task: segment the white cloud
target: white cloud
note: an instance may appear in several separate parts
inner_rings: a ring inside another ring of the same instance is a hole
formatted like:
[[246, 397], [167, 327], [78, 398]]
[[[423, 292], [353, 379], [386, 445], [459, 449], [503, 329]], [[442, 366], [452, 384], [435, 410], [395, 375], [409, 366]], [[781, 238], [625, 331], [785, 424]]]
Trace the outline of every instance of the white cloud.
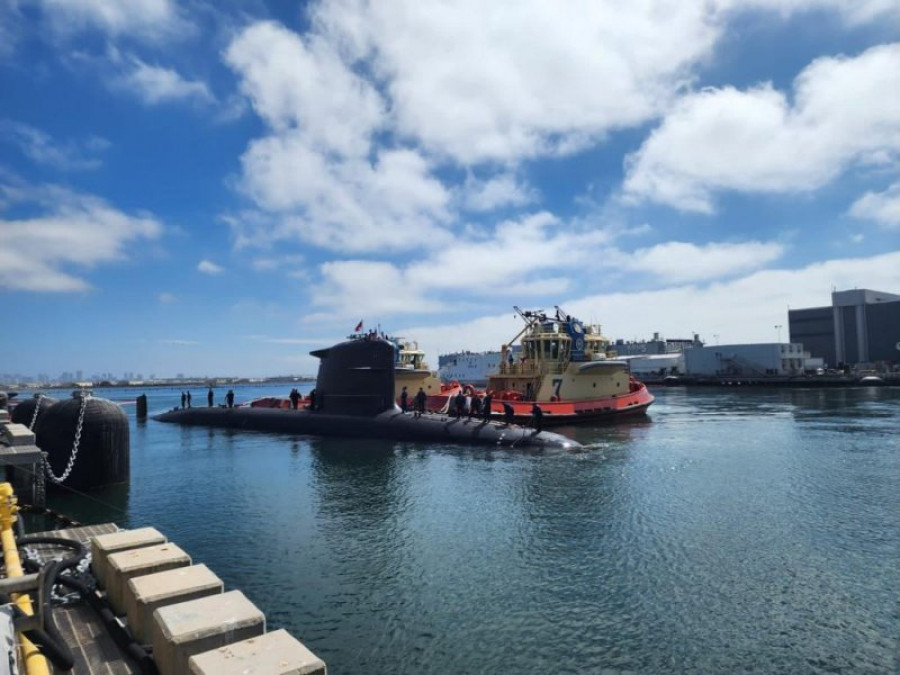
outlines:
[[383, 102], [374, 87], [347, 67], [329, 45], [314, 35], [305, 39], [275, 24], [266, 22], [253, 25], [238, 36], [227, 50], [226, 60], [239, 76], [242, 90], [250, 98], [257, 113], [270, 127], [271, 134], [252, 142], [242, 157], [241, 188], [267, 216], [230, 221], [240, 245], [267, 245], [280, 240], [296, 240], [343, 252], [411, 249], [447, 240], [440, 225], [448, 219], [449, 192], [432, 176], [425, 157], [408, 149], [373, 149], [372, 137], [383, 123]]
[[158, 301], [162, 304], [169, 304], [177, 301], [177, 297], [173, 294], [168, 292], [160, 292], [157, 297]]
[[473, 294], [516, 295], [527, 287], [521, 284], [546, 283], [545, 274], [555, 281], [547, 288], [560, 288], [560, 272], [572, 273], [579, 269], [588, 270], [610, 238], [603, 230], [572, 231], [561, 221], [551, 214], [543, 212], [499, 223], [490, 237], [458, 238], [437, 250], [427, 258], [410, 264], [405, 275], [415, 287], [449, 290], [460, 287], [463, 279], [477, 279], [477, 283], [467, 283], [466, 291]]
[[37, 188], [0, 185], [1, 205], [26, 204], [43, 213], [31, 217], [10, 220], [0, 219], [0, 284], [6, 288], [35, 291], [62, 292], [87, 290], [91, 286], [84, 278], [71, 272], [71, 268], [92, 268], [98, 265], [127, 259], [127, 247], [140, 239], [156, 239], [162, 232], [162, 225], [152, 217], [127, 215], [94, 196], [74, 193], [62, 188], [51, 186]]
[[569, 289], [582, 274], [597, 271], [603, 266], [598, 261], [611, 236], [600, 230], [570, 232], [561, 221], [546, 212], [500, 223], [490, 235], [472, 234], [457, 238], [404, 266], [391, 263], [353, 260], [326, 263], [319, 268], [323, 280], [310, 288], [313, 305], [328, 309], [305, 318], [311, 322], [337, 318], [350, 319], [364, 308], [368, 313], [382, 317], [443, 311], [474, 298], [506, 296], [518, 300], [523, 297], [556, 297]]
[[66, 34], [90, 28], [96, 29], [113, 36], [127, 36], [151, 41], [184, 33], [188, 29], [175, 4], [169, 0], [38, 0], [47, 19], [59, 33]]
[[218, 275], [224, 273], [224, 268], [209, 260], [204, 259], [199, 262], [197, 266], [197, 270], [202, 273], [210, 275]]
[[892, 184], [885, 192], [868, 192], [857, 200], [852, 206], [849, 213], [855, 218], [874, 221], [888, 228], [900, 228], [900, 182]]
[[626, 194], [632, 198], [654, 201], [690, 211], [713, 212], [713, 192], [724, 190], [779, 193], [817, 190], [854, 164], [890, 161], [900, 153], [900, 43], [872, 48], [855, 58], [818, 58], [795, 79], [792, 103], [768, 83], [743, 92], [730, 87], [699, 92], [681, 99], [638, 151], [627, 160]]
[[17, 2], [10, 0], [0, 0], [0, 60], [5, 59], [13, 55], [25, 33], [25, 21]]
[[128, 71], [116, 78], [112, 83], [116, 86], [131, 92], [148, 105], [155, 105], [182, 100], [193, 100], [200, 103], [212, 103], [215, 99], [205, 82], [188, 80], [172, 69], [149, 65], [134, 57]]
[[492, 177], [487, 180], [479, 180], [470, 174], [462, 188], [462, 202], [465, 209], [478, 212], [487, 212], [506, 207], [520, 207], [537, 201], [538, 196], [535, 190], [517, 180], [515, 176], [509, 173], [505, 173]]
[[674, 241], [638, 250], [623, 257], [622, 264], [628, 268], [651, 273], [661, 278], [675, 283], [732, 277], [760, 268], [777, 259], [784, 253], [784, 247], [776, 243], [751, 242], [739, 243], [712, 243], [703, 245]]
[[362, 261], [336, 261], [323, 264], [320, 270], [322, 280], [312, 291], [312, 305], [326, 309], [305, 318], [307, 322], [314, 323], [324, 320], [356, 316], [362, 313], [368, 316], [386, 317], [404, 313], [436, 313], [445, 307], [440, 301], [426, 299], [420, 289], [408, 283], [408, 277], [391, 263]]
[[364, 157], [369, 151], [371, 133], [383, 123], [384, 104], [374, 87], [344, 64], [331, 45], [314, 34], [304, 38], [273, 22], [259, 22], [239, 34], [226, 51], [226, 61], [240, 77], [240, 88], [251, 101], [256, 112], [277, 134], [295, 129], [310, 150], [336, 153], [343, 157]]
[[297, 267], [305, 261], [303, 255], [277, 255], [275, 256], [263, 256], [252, 259], [250, 263], [252, 268], [256, 271], [260, 272], [264, 272], [280, 270], [289, 267]]
[[437, 4], [407, 1], [371, 3], [360, 0], [344, 0], [316, 5], [313, 25], [334, 44], [340, 45], [347, 61], [371, 59], [372, 69], [390, 95], [395, 126], [402, 135], [417, 139], [428, 148], [467, 164], [487, 160], [513, 160], [531, 156], [569, 152], [589, 144], [611, 130], [639, 124], [657, 115], [687, 76], [688, 68], [708, 53], [720, 34], [715, 9], [706, 3], [663, 3], [647, 0], [628, 3], [598, 1], [573, 4], [551, 4], [536, 0], [501, 5], [471, 0], [459, 0]]
[[[402, 150], [381, 152], [374, 164], [365, 159], [340, 161], [313, 152], [299, 136], [291, 134], [283, 136], [272, 136], [254, 142], [242, 158], [244, 188], [262, 208], [277, 215], [276, 227], [262, 226], [255, 235], [243, 235], [246, 243], [266, 243], [281, 239], [303, 240], [328, 249], [351, 252], [378, 250], [401, 250], [436, 244], [448, 238], [439, 230], [439, 224], [447, 219], [446, 205], [450, 196], [440, 183], [429, 176], [427, 164], [417, 153]], [[243, 221], [242, 228], [252, 227], [252, 223]]]
[[53, 167], [62, 170], [90, 170], [99, 168], [103, 163], [96, 157], [110, 146], [109, 142], [102, 138], [92, 137], [80, 142], [58, 142], [49, 135], [37, 128], [10, 120], [0, 119], [0, 140], [5, 140], [18, 146], [22, 153], [37, 164]]
[[900, 6], [893, 0], [855, 0], [851, 3], [844, 0], [717, 0], [717, 4], [723, 9], [740, 11], [748, 9], [762, 9], [779, 13], [785, 16], [796, 13], [825, 10], [837, 13], [844, 21], [851, 25], [865, 24], [874, 21], [900, 21]]

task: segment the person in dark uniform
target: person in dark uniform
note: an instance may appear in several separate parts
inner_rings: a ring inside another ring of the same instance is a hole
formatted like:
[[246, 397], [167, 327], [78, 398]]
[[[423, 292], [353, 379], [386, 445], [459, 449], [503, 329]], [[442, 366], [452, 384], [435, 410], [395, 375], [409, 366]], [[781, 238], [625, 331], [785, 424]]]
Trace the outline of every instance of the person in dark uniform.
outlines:
[[504, 421], [506, 425], [511, 425], [514, 421], [515, 412], [512, 405], [506, 402], [503, 403], [504, 417]]
[[291, 408], [297, 411], [299, 401], [301, 396], [296, 388], [293, 388], [290, 393], [289, 396], [291, 403]]
[[492, 392], [488, 391], [486, 394], [482, 403], [482, 418], [485, 423], [490, 422], [492, 403]]
[[400, 407], [402, 412], [406, 413], [408, 409], [408, 395], [407, 388], [405, 385], [402, 389], [400, 396]]
[[181, 392], [181, 407], [183, 410], [186, 406], [186, 396], [185, 392]]
[[310, 391], [308, 396], [309, 400], [308, 409], [312, 410], [316, 410], [316, 390], [315, 388]]
[[226, 403], [228, 408], [232, 408], [233, 407], [234, 397], [234, 392], [230, 388], [226, 395]]
[[187, 391], [187, 396], [186, 394], [187, 402], [187, 407], [189, 408], [191, 407], [191, 403], [192, 397], [190, 391]]
[[422, 416], [425, 412], [425, 408], [427, 395], [425, 393], [422, 387], [421, 387], [416, 395], [415, 400], [416, 416]]
[[477, 395], [473, 395], [471, 399], [469, 411], [469, 419], [472, 419], [473, 415], [477, 418], [476, 419], [480, 417], [481, 411], [482, 401], [481, 397]]
[[455, 399], [455, 403], [456, 417], [461, 419], [465, 410], [466, 404], [466, 398], [461, 389]]
[[532, 407], [532, 424], [535, 430], [535, 434], [542, 432], [542, 418], [543, 414], [542, 410], [537, 402], [535, 402]]
[[210, 387], [207, 394], [208, 407], [213, 407], [214, 401], [214, 396], [213, 389]]

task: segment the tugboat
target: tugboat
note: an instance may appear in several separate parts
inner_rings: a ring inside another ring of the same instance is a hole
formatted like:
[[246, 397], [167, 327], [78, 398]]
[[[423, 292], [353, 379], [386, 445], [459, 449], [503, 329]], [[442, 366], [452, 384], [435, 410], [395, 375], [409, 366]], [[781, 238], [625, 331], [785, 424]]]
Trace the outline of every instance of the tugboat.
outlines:
[[[541, 311], [523, 311], [518, 306], [514, 308], [526, 325], [510, 342], [502, 347], [499, 371], [488, 376], [488, 390], [492, 393], [494, 414], [500, 414], [508, 403], [517, 422], [532, 419], [534, 403], [540, 406], [544, 425], [573, 423], [611, 419], [644, 414], [655, 399], [644, 384], [630, 375], [627, 362], [608, 357], [610, 341], [603, 336], [599, 325], [587, 325], [555, 306], [556, 314], [551, 317]], [[513, 356], [512, 346], [520, 337], [521, 347], [518, 359]]]
[[408, 340], [402, 337], [395, 337], [384, 334], [383, 338], [394, 346], [395, 354], [394, 362], [395, 384], [395, 400], [399, 403], [401, 392], [405, 386], [410, 402], [421, 387], [428, 397], [442, 392], [441, 380], [430, 368], [425, 359], [425, 352], [419, 348], [417, 342]]

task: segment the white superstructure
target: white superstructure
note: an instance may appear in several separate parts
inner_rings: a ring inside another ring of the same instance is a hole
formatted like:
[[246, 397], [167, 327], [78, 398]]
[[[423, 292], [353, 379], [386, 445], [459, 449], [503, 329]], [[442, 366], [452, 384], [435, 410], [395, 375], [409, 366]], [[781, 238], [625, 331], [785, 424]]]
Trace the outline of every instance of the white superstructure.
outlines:
[[498, 350], [494, 352], [460, 352], [439, 356], [439, 374], [442, 381], [447, 382], [455, 380], [462, 384], [486, 385], [488, 375], [499, 370], [501, 354]]

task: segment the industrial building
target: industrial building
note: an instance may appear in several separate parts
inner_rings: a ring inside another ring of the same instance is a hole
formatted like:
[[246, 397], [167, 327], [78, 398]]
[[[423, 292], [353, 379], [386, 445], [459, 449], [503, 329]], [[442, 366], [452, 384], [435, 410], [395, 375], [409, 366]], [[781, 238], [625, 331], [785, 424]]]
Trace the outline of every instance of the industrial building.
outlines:
[[765, 343], [761, 344], [740, 344], [697, 347], [684, 351], [685, 369], [688, 375], [701, 377], [714, 376], [754, 377], [777, 376], [796, 376], [804, 373], [810, 355], [801, 344]]
[[832, 292], [832, 306], [789, 310], [788, 317], [791, 342], [802, 343], [812, 356], [822, 358], [828, 368], [839, 368], [880, 364], [889, 367], [900, 362], [900, 295], [865, 289]]

